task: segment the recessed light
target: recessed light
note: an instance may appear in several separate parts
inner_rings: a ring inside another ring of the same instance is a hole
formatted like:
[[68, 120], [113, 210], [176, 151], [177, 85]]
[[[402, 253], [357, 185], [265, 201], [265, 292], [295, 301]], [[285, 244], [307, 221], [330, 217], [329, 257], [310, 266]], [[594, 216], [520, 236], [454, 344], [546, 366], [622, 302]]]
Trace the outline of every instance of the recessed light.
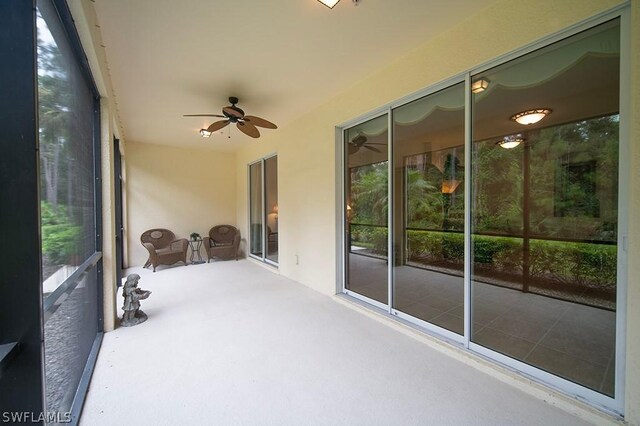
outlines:
[[547, 108], [539, 108], [525, 111], [518, 113], [512, 116], [511, 119], [523, 125], [527, 125], [534, 124], [538, 122], [544, 118], [552, 112], [552, 110]]
[[201, 129], [200, 132], [199, 132], [202, 137], [207, 138], [211, 136], [212, 132], [208, 131], [205, 129]]

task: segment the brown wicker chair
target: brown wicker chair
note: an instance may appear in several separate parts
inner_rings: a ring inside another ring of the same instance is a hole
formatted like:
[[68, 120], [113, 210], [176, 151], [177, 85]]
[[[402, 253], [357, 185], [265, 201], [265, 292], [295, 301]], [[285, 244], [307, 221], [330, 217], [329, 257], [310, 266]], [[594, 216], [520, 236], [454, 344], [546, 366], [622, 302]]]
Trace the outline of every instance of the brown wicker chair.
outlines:
[[181, 260], [187, 266], [186, 258], [187, 254], [188, 242], [185, 238], [176, 240], [173, 232], [166, 229], [151, 229], [143, 233], [140, 238], [143, 245], [149, 252], [149, 258], [143, 267], [153, 266], [154, 273], [157, 266], [161, 264], [166, 265], [171, 265]]
[[209, 232], [209, 236], [204, 238], [203, 242], [207, 255], [207, 263], [213, 258], [217, 258], [225, 260], [233, 259], [238, 260], [238, 249], [240, 241], [240, 231], [236, 228], [230, 225], [220, 225], [212, 227]]

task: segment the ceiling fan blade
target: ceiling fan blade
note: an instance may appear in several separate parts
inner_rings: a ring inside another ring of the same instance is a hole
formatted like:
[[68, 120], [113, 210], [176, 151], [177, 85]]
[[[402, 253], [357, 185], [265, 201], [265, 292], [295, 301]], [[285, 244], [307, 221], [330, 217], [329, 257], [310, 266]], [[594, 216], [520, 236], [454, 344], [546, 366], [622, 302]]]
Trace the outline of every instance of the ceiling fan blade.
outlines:
[[363, 145], [363, 147], [375, 152], [379, 153], [383, 152], [381, 151], [377, 148], [366, 145]]
[[273, 123], [259, 117], [247, 115], [248, 116], [244, 116], [244, 120], [255, 126], [257, 126], [270, 129], [277, 129], [277, 126]]
[[237, 128], [244, 133], [249, 136], [255, 138], [259, 138], [260, 134], [257, 128], [253, 125], [249, 123], [238, 122], [237, 124]]
[[362, 146], [363, 144], [367, 142], [367, 138], [365, 136], [361, 135], [358, 135], [352, 139], [351, 142], [353, 144], [357, 146]]
[[359, 151], [359, 147], [352, 144], [349, 144], [348, 147], [348, 154], [351, 155], [356, 153]]
[[211, 132], [215, 132], [223, 128], [229, 124], [231, 122], [228, 120], [222, 120], [212, 123], [207, 129], [207, 131]]
[[187, 114], [182, 116], [187, 117], [216, 117], [225, 118], [225, 116], [217, 114]]
[[231, 106], [228, 106], [223, 108], [223, 113], [228, 116], [239, 118], [243, 118], [244, 114], [243, 111], [236, 107], [235, 108]]
[[366, 144], [369, 145], [374, 145], [387, 146], [387, 144], [385, 143], [376, 143], [370, 142]]

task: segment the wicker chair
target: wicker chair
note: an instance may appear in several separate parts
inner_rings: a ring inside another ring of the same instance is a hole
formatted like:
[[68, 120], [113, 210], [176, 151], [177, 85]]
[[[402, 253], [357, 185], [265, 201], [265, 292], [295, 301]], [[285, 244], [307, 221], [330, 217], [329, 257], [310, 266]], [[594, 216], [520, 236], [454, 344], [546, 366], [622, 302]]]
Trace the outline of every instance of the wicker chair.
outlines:
[[217, 258], [225, 260], [233, 259], [238, 260], [238, 249], [240, 241], [240, 231], [236, 228], [230, 225], [220, 225], [212, 227], [209, 232], [209, 236], [204, 238], [203, 242], [207, 255], [207, 263], [213, 258]]
[[176, 240], [173, 232], [166, 229], [151, 229], [143, 233], [140, 238], [143, 245], [149, 252], [149, 258], [143, 267], [153, 266], [154, 273], [157, 266], [161, 264], [166, 265], [171, 265], [181, 260], [187, 266], [186, 258], [187, 254], [188, 242], [185, 238]]

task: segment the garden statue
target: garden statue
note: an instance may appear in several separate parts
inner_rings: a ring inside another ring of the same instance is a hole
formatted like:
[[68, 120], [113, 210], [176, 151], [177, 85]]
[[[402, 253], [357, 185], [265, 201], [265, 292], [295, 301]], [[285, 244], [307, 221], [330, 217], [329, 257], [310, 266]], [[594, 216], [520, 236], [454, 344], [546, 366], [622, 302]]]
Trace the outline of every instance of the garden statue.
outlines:
[[140, 308], [140, 300], [146, 299], [152, 292], [140, 289], [137, 287], [140, 276], [137, 274], [130, 274], [127, 278], [123, 288], [124, 305], [123, 306], [124, 313], [121, 321], [121, 325], [127, 327], [136, 325], [146, 321], [147, 316]]

